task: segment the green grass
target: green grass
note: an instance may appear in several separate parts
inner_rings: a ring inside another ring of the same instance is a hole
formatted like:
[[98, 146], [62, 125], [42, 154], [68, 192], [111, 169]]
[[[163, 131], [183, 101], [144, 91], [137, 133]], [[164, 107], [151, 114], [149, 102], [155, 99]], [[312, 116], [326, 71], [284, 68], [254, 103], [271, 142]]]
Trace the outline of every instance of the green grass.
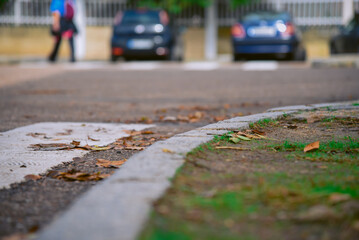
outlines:
[[[253, 146], [257, 149], [286, 153], [287, 160], [288, 170], [266, 171], [266, 166], [252, 167], [256, 165], [247, 160], [246, 164], [253, 164], [250, 171], [238, 173], [233, 171], [223, 172], [212, 172], [210, 168], [199, 168], [195, 165], [187, 164], [177, 173], [173, 183], [173, 187], [168, 192], [166, 197], [157, 203], [157, 206], [166, 206], [169, 211], [164, 213], [157, 209], [139, 239], [145, 240], [170, 239], [176, 240], [189, 239], [237, 239], [241, 240], [262, 239], [259, 232], [261, 220], [253, 220], [252, 216], [258, 216], [263, 219], [276, 219], [277, 214], [283, 212], [292, 216], [298, 216], [313, 206], [320, 205], [327, 205], [340, 213], [337, 206], [330, 203], [330, 197], [334, 194], [346, 194], [355, 200], [359, 200], [359, 190], [358, 186], [359, 178], [359, 138], [346, 137], [327, 141], [321, 141], [319, 149], [306, 153], [302, 152], [309, 142], [284, 141], [279, 143], [271, 140], [254, 140], [246, 142], [247, 146]], [[230, 142], [232, 132], [219, 136], [214, 136], [213, 140], [194, 149], [186, 156], [190, 161], [203, 160], [210, 156], [213, 161], [223, 161], [231, 151], [220, 151], [215, 149], [216, 143], [223, 144]], [[272, 222], [266, 220], [264, 228], [271, 229], [271, 234], [278, 234], [282, 237], [274, 236], [268, 239], [283, 239], [284, 230], [294, 226], [295, 222], [276, 220]], [[270, 126], [278, 124], [278, 121], [271, 119], [265, 119], [251, 125], [253, 128]], [[358, 216], [352, 216], [345, 220], [350, 222], [357, 220]], [[330, 116], [322, 122], [330, 122], [336, 120]], [[296, 169], [298, 160], [309, 160], [300, 163], [300, 167]], [[268, 166], [276, 166], [268, 162]]]
[[329, 117], [321, 119], [321, 122], [333, 122], [338, 119], [334, 116], [330, 116], [332, 117]]
[[[342, 140], [333, 140], [325, 142], [320, 142], [320, 144], [319, 149], [315, 150], [316, 152], [329, 153], [337, 153], [356, 152], [359, 147], [359, 139], [354, 139], [350, 137], [346, 137]], [[264, 145], [259, 148], [264, 149], [273, 149], [280, 152], [303, 151], [305, 147], [310, 143], [308, 142], [298, 142], [288, 141], [288, 140], [283, 143], [277, 144], [270, 144]]]
[[258, 128], [263, 128], [269, 126], [277, 125], [278, 123], [278, 121], [274, 119], [266, 118], [261, 120], [260, 120], [254, 123], [250, 123], [249, 126], [251, 129]]

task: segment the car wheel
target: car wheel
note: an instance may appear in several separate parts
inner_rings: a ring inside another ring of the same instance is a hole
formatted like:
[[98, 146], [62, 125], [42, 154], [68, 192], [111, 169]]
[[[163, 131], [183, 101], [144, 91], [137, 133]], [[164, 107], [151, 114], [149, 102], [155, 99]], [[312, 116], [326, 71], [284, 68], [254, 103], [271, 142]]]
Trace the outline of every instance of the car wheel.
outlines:
[[330, 54], [333, 55], [338, 53], [338, 52], [335, 47], [333, 43], [331, 44], [330, 45]]
[[116, 62], [118, 58], [117, 56], [113, 55], [111, 55], [110, 61], [112, 62]]
[[307, 56], [306, 51], [305, 49], [300, 49], [302, 50], [297, 51], [295, 55], [295, 59], [293, 60], [298, 61], [306, 61]]
[[233, 60], [234, 62], [239, 61], [242, 59], [241, 55], [239, 54], [233, 54]]

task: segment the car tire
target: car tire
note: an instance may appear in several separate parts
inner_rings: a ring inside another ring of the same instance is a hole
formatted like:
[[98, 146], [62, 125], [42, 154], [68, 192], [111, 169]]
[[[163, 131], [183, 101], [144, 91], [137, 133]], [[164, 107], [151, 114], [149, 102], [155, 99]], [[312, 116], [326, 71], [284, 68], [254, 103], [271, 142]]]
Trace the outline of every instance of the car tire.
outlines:
[[333, 55], [338, 53], [337, 49], [336, 49], [334, 44], [332, 42], [330, 45], [330, 55]]
[[298, 50], [296, 54], [295, 55], [295, 59], [293, 60], [298, 61], [306, 61], [307, 56], [306, 51], [305, 49], [301, 49], [299, 52]]
[[233, 54], [233, 61], [236, 62], [241, 60], [242, 58], [243, 57], [239, 54]]
[[114, 55], [112, 55], [111, 54], [110, 61], [114, 63], [115, 62], [118, 60], [118, 57]]

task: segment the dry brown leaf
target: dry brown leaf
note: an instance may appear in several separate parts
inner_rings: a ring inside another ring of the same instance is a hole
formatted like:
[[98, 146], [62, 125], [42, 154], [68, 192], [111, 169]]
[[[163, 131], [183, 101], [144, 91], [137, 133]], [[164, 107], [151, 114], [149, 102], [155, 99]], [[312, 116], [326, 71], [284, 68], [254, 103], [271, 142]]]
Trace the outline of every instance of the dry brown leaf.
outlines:
[[311, 143], [307, 145], [304, 149], [304, 152], [308, 152], [314, 150], [319, 149], [320, 142], [318, 141]]
[[359, 220], [358, 220], [354, 222], [352, 226], [353, 226], [353, 229], [359, 232]]
[[95, 141], [101, 141], [99, 139], [95, 139], [90, 137], [91, 136], [88, 136], [88, 140]]
[[24, 177], [26, 181], [30, 180], [34, 180], [34, 181], [43, 178], [41, 176], [32, 174], [28, 174], [30, 175], [27, 175]]
[[76, 141], [74, 139], [71, 143], [71, 145], [78, 146], [80, 145], [80, 141]]
[[75, 170], [71, 170], [67, 172], [61, 172], [53, 176], [53, 178], [54, 178], [67, 181], [97, 181], [101, 180], [110, 176], [110, 174], [102, 174], [98, 172], [98, 173], [91, 174], [82, 172], [79, 172]]
[[244, 151], [247, 150], [251, 150], [247, 148], [238, 147], [224, 146], [218, 146], [214, 148], [219, 149], [225, 149], [240, 150]]
[[112, 161], [104, 159], [97, 159], [97, 161], [96, 165], [101, 167], [110, 168], [118, 168], [122, 165], [128, 160], [126, 159], [125, 159], [117, 161]]
[[128, 150], [134, 150], [141, 151], [145, 149], [144, 147], [130, 146], [126, 146], [121, 149]]
[[224, 116], [214, 116], [214, 121], [222, 121], [226, 119], [228, 117]]
[[334, 193], [329, 196], [329, 202], [332, 204], [336, 204], [338, 203], [347, 201], [351, 199], [351, 196], [348, 194]]

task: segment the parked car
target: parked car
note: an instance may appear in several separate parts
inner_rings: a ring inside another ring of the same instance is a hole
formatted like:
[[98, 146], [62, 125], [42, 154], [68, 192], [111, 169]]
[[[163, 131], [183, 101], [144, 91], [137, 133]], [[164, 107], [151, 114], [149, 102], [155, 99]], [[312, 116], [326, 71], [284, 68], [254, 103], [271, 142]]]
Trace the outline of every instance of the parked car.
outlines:
[[340, 28], [340, 33], [337, 35], [331, 38], [330, 43], [330, 53], [332, 54], [345, 53], [359, 53], [359, 12], [357, 12], [347, 26], [343, 27]]
[[115, 19], [111, 44], [111, 61], [116, 61], [119, 57], [123, 57], [125, 60], [132, 59], [154, 59], [177, 60], [182, 60], [183, 56], [183, 43], [179, 29], [174, 25], [166, 11], [162, 10], [138, 9], [134, 10], [128, 10], [118, 13]]
[[256, 57], [263, 56], [277, 57], [292, 60], [304, 61], [306, 58], [306, 52], [301, 41], [301, 35], [295, 26], [289, 14], [285, 12], [263, 11], [261, 12], [254, 12], [246, 15], [233, 26], [231, 32], [232, 36], [233, 58], [235, 61], [252, 56]]

